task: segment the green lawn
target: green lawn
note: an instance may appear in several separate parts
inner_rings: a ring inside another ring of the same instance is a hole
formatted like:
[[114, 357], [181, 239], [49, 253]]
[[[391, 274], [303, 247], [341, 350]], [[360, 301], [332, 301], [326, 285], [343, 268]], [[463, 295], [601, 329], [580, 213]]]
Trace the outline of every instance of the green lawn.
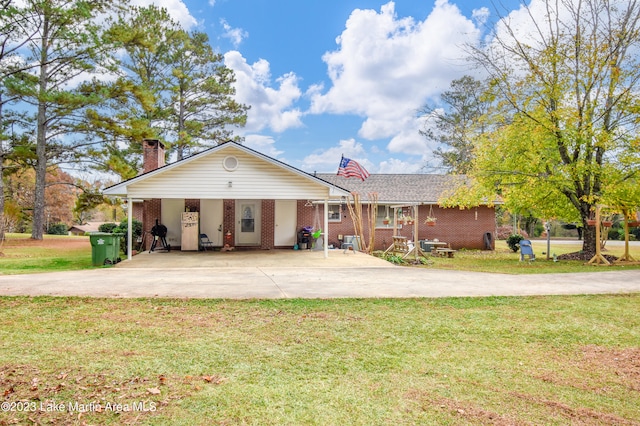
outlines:
[[[0, 412], [0, 424], [57, 424], [298, 425], [537, 424], [638, 425], [640, 410], [640, 295], [385, 300], [318, 300], [256, 301], [62, 298], [0, 298], [0, 391], [4, 408], [29, 407], [30, 412]], [[87, 413], [68, 412], [83, 406]]]
[[[88, 237], [51, 236], [47, 235], [43, 242], [33, 242], [26, 234], [9, 234], [8, 239], [0, 249], [0, 274], [18, 274], [68, 270], [93, 269], [91, 260], [91, 248]], [[610, 267], [600, 267], [588, 265], [581, 261], [562, 261], [558, 262], [548, 261], [542, 253], [546, 251], [546, 241], [532, 241], [537, 258], [535, 262], [519, 262], [519, 253], [514, 253], [508, 249], [505, 241], [496, 241], [496, 251], [462, 250], [457, 251], [453, 259], [426, 257], [426, 264], [420, 267], [431, 268], [503, 273], [512, 274], [549, 273], [588, 272], [633, 268], [640, 269], [640, 264], [632, 265], [618, 265]], [[550, 252], [557, 255], [579, 251], [582, 243], [577, 241], [573, 244], [564, 244], [552, 243]], [[604, 253], [620, 257], [624, 251], [623, 247], [610, 244]], [[632, 246], [631, 255], [640, 261], [640, 246]]]
[[[609, 267], [586, 265], [584, 261], [553, 261], [553, 254], [558, 256], [563, 254], [576, 252], [582, 249], [581, 240], [571, 244], [551, 242], [550, 260], [546, 260], [547, 245], [546, 241], [532, 240], [536, 260], [532, 262], [527, 260], [519, 262], [520, 254], [512, 252], [508, 247], [505, 241], [496, 241], [496, 251], [461, 250], [457, 251], [453, 259], [427, 257], [427, 264], [421, 267], [430, 268], [516, 274], [589, 272], [625, 269], [640, 269], [640, 263], [630, 264], [617, 264]], [[613, 243], [608, 241], [603, 254], [621, 257], [624, 253], [624, 246], [611, 244]], [[630, 254], [635, 260], [640, 260], [640, 246], [633, 244], [630, 248]]]
[[0, 244], [0, 274], [22, 274], [57, 271], [92, 269], [91, 248], [88, 237], [82, 236], [65, 236], [45, 235], [43, 241], [32, 241], [29, 235], [23, 234], [7, 234], [6, 242]]

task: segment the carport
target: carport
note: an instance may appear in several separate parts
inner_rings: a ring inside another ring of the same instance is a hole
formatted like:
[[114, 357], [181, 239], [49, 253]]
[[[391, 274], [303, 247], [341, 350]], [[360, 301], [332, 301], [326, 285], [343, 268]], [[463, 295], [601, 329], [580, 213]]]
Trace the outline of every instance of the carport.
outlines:
[[[164, 145], [156, 140], [144, 140], [144, 172], [140, 175], [105, 189], [104, 195], [125, 198], [127, 203], [128, 226], [128, 259], [132, 257], [132, 224], [134, 217], [143, 223], [143, 231], [149, 231], [157, 219], [167, 227], [169, 243], [180, 241], [180, 218], [183, 212], [199, 212], [199, 232], [204, 232], [220, 246], [228, 240], [234, 246], [243, 248], [274, 249], [293, 248], [296, 242], [298, 228], [309, 224], [308, 212], [303, 207], [311, 202], [324, 204], [323, 212], [329, 212], [329, 201], [345, 200], [351, 195], [348, 191], [324, 180], [232, 141], [214, 147], [172, 164], [164, 165]], [[329, 228], [327, 213], [322, 216], [323, 237]], [[326, 236], [324, 240], [324, 258], [328, 257], [328, 246]]]

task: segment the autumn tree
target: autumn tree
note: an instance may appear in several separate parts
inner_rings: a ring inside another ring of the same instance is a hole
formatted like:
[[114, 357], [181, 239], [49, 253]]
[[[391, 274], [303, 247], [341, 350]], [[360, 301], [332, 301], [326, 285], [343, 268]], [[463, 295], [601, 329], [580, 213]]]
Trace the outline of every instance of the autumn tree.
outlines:
[[[640, 5], [635, 1], [585, 0], [540, 0], [522, 6], [518, 13], [502, 19], [489, 44], [473, 50], [473, 57], [491, 75], [491, 90], [496, 106], [491, 112], [492, 131], [477, 139], [475, 149], [476, 159], [470, 174], [475, 178], [476, 200], [499, 192], [512, 211], [533, 210], [541, 216], [579, 222], [584, 228], [583, 252], [595, 252], [595, 229], [586, 223], [598, 203], [640, 206], [640, 142], [638, 138], [638, 113], [640, 109], [639, 64], [640, 44]], [[469, 191], [459, 196], [469, 202]]]
[[425, 126], [420, 134], [440, 145], [432, 152], [449, 172], [457, 174], [465, 174], [471, 169], [473, 155], [473, 141], [485, 131], [483, 118], [487, 111], [489, 104], [484, 95], [486, 90], [482, 82], [470, 76], [463, 76], [462, 78], [452, 81], [450, 89], [441, 94], [439, 104], [427, 104], [422, 108], [421, 113], [425, 119]]
[[[35, 186], [32, 239], [42, 239], [44, 226], [46, 201], [45, 194], [47, 168], [52, 160], [73, 161], [82, 155], [87, 142], [81, 137], [74, 137], [80, 117], [76, 114], [85, 105], [99, 102], [100, 92], [85, 92], [78, 90], [74, 82], [88, 77], [91, 73], [102, 72], [109, 66], [107, 53], [111, 53], [112, 48], [103, 37], [105, 25], [105, 14], [120, 4], [109, 0], [25, 0], [22, 8], [18, 10], [19, 17], [12, 28], [17, 39], [25, 40], [23, 62], [31, 64], [31, 74], [18, 74], [6, 79], [4, 84], [10, 94], [19, 96], [21, 101], [36, 111], [32, 121], [23, 123], [26, 128], [33, 127], [36, 140]], [[99, 15], [102, 21], [96, 20]]]

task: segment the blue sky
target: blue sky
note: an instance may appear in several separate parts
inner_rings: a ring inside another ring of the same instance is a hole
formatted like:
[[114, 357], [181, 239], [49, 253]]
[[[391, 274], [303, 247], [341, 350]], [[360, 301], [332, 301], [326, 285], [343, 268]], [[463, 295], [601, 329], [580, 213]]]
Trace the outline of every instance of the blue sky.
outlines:
[[[431, 152], [437, 147], [417, 133], [425, 122], [416, 111], [427, 102], [437, 102], [440, 93], [448, 88], [451, 81], [466, 74], [482, 77], [465, 59], [464, 45], [478, 43], [487, 33], [490, 23], [498, 19], [491, 0], [456, 1], [436, 0], [398, 0], [394, 2], [360, 0], [135, 0], [136, 5], [154, 3], [167, 9], [187, 29], [196, 29], [208, 33], [214, 49], [224, 55], [226, 65], [235, 71], [237, 100], [251, 106], [247, 127], [240, 132], [245, 138], [245, 145], [306, 171], [335, 172], [342, 154], [358, 161], [372, 173], [415, 173], [434, 170], [422, 168], [426, 164], [435, 165]], [[502, 2], [517, 9], [518, 1]]]

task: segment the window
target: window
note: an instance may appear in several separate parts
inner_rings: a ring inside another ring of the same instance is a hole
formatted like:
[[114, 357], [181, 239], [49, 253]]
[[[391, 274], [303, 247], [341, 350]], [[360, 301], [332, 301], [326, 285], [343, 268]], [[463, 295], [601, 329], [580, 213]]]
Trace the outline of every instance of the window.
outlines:
[[341, 205], [339, 204], [330, 204], [328, 207], [328, 220], [331, 222], [341, 222], [342, 217], [341, 212]]
[[[386, 205], [378, 205], [376, 215], [376, 228], [388, 228], [393, 227], [393, 210], [390, 206]], [[388, 219], [390, 220], [387, 224], [383, 223]]]

